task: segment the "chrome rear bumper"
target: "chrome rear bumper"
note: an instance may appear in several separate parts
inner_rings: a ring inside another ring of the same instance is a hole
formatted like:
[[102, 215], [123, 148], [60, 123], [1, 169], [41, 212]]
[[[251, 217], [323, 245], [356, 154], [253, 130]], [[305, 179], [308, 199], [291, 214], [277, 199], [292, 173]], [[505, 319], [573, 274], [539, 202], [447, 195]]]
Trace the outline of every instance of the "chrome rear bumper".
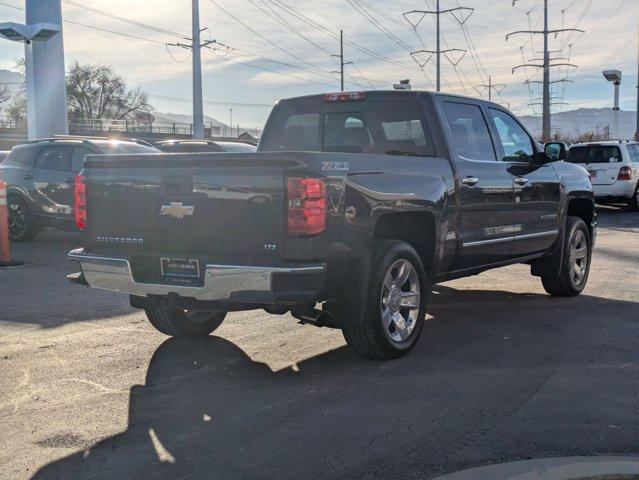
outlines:
[[79, 262], [86, 281], [91, 287], [139, 296], [176, 294], [183, 297], [206, 301], [225, 301], [259, 303], [277, 303], [281, 298], [274, 289], [273, 280], [276, 275], [302, 275], [311, 277], [314, 288], [306, 289], [303, 293], [311, 297], [319, 293], [323, 280], [325, 269], [323, 265], [313, 265], [298, 267], [248, 266], [207, 264], [205, 267], [204, 282], [203, 286], [189, 286], [142, 283], [134, 281], [130, 264], [127, 259], [102, 257], [85, 253], [83, 249], [69, 251], [68, 258]]

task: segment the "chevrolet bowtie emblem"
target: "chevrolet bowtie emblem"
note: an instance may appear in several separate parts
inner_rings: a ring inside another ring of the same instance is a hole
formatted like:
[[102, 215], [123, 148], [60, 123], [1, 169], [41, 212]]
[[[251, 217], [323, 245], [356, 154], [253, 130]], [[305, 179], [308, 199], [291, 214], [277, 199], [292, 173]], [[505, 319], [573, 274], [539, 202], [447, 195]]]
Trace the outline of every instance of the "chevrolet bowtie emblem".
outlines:
[[175, 218], [181, 219], [185, 216], [192, 216], [194, 212], [195, 206], [185, 206], [180, 202], [171, 202], [170, 205], [165, 205], [161, 206], [160, 215], [169, 215]]

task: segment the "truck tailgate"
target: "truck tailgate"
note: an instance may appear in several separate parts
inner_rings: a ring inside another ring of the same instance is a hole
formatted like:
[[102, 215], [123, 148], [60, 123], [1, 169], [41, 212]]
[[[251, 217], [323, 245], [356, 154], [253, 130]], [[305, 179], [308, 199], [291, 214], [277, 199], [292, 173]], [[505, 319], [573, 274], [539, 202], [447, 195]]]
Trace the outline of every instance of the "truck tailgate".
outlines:
[[85, 244], [94, 252], [120, 252], [125, 256], [159, 265], [160, 257], [202, 257], [206, 261], [241, 262], [243, 257], [273, 259], [283, 254], [280, 248], [285, 232], [284, 171], [289, 161], [277, 158], [272, 154], [220, 154], [166, 154], [89, 157], [83, 172], [86, 177], [87, 193], [88, 227], [85, 233]]

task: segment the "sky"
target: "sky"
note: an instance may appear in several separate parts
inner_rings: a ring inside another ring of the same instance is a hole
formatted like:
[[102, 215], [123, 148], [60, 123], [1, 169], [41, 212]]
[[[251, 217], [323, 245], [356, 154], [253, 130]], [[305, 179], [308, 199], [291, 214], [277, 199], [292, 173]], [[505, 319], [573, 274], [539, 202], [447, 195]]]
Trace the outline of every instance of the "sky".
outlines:
[[[233, 123], [249, 129], [264, 124], [271, 106], [280, 98], [339, 90], [338, 60], [330, 55], [339, 53], [339, 30], [344, 31], [346, 67], [346, 90], [388, 88], [401, 79], [410, 79], [413, 87], [434, 90], [435, 61], [426, 54], [410, 54], [419, 50], [434, 50], [436, 41], [434, 15], [426, 15], [414, 29], [421, 14], [410, 14], [408, 22], [401, 14], [413, 10], [434, 10], [433, 0], [199, 0], [203, 41], [215, 40], [202, 52], [204, 113], [229, 124], [232, 109]], [[188, 43], [191, 29], [191, 0], [62, 0], [66, 68], [74, 62], [109, 65], [133, 87], [139, 87], [150, 94], [150, 102], [157, 111], [190, 114], [192, 88], [190, 50], [171, 44]], [[523, 34], [504, 39], [510, 31], [543, 29], [543, 0], [501, 0], [440, 0], [441, 8], [469, 7], [475, 9], [462, 27], [459, 22], [470, 10], [441, 14], [442, 49], [464, 49], [468, 52], [453, 50], [442, 56], [442, 91], [478, 96], [475, 86], [491, 82], [506, 85], [501, 93], [495, 92], [493, 99], [510, 107], [518, 115], [539, 113], [541, 107], [527, 104], [540, 102], [541, 85], [523, 83], [540, 79], [542, 69], [527, 67], [512, 72], [514, 65], [537, 62], [543, 47], [542, 36]], [[578, 65], [551, 68], [551, 80], [566, 78], [574, 83], [553, 84], [554, 101], [570, 103], [554, 105], [553, 111], [590, 107], [608, 107], [612, 104], [613, 88], [602, 76], [602, 69], [622, 69], [621, 109], [635, 110], [637, 90], [637, 30], [639, 22], [639, 3], [635, 0], [549, 0], [549, 29], [578, 28], [586, 31], [550, 36], [550, 48], [556, 61]], [[24, 0], [0, 0], [0, 21], [24, 22]], [[21, 44], [0, 40], [0, 68], [12, 70], [15, 60], [24, 55]], [[133, 21], [127, 22], [89, 10], [95, 9]]]

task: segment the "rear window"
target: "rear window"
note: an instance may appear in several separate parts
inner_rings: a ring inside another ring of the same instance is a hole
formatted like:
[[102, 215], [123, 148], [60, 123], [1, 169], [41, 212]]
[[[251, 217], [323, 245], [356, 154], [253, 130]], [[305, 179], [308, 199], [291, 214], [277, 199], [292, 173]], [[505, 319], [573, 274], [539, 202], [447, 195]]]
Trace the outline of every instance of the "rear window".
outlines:
[[292, 151], [296, 150], [426, 156], [433, 155], [434, 151], [430, 134], [423, 119], [420, 104], [415, 101], [366, 100], [368, 101], [318, 104], [289, 103], [280, 105], [274, 112], [260, 146], [261, 151]]
[[591, 146], [574, 146], [569, 149], [567, 157], [567, 161], [573, 163], [614, 163], [622, 160], [621, 152], [618, 146], [611, 146], [593, 145]]
[[214, 144], [200, 143], [174, 143], [170, 144], [162, 144], [157, 146], [162, 151], [169, 153], [192, 153], [221, 152], [224, 150], [218, 146]]
[[31, 145], [26, 145], [22, 146], [18, 146], [13, 148], [7, 158], [13, 162], [19, 164], [33, 166], [35, 163], [35, 158], [40, 148], [39, 146]]

